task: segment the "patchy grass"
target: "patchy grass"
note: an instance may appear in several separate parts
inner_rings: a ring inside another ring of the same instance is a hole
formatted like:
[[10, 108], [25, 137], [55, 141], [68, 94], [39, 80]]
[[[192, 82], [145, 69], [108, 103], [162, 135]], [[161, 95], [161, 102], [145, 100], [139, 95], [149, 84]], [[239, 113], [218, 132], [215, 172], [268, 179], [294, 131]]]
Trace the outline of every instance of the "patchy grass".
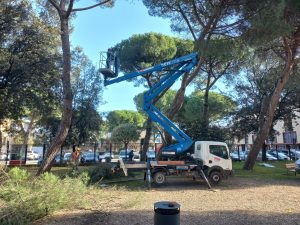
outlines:
[[[118, 210], [123, 209], [136, 209], [141, 207], [142, 203], [146, 200], [144, 191], [147, 186], [147, 182], [143, 181], [144, 175], [143, 171], [131, 172], [126, 178], [120, 170], [120, 174], [111, 178], [103, 178], [101, 181], [89, 186], [86, 185], [90, 177], [89, 171], [94, 170], [98, 170], [99, 165], [93, 165], [89, 166], [80, 166], [77, 179], [68, 177], [73, 167], [53, 167], [50, 174], [45, 174], [37, 178], [33, 178], [38, 168], [34, 167], [22, 168], [23, 170], [16, 168], [12, 169], [0, 179], [1, 183], [0, 188], [0, 223], [11, 224], [29, 224], [35, 220], [62, 209], [71, 209], [75, 208], [96, 210], [105, 210], [110, 211], [114, 209]], [[295, 177], [293, 173], [286, 174], [285, 164], [291, 161], [281, 161], [277, 162], [268, 162], [276, 167], [268, 168], [260, 166], [258, 161], [253, 170], [249, 171], [243, 170], [243, 166], [244, 162], [234, 162], [233, 167], [235, 172], [235, 176], [252, 179], [259, 179], [263, 180], [268, 179], [278, 180], [291, 179], [299, 179], [299, 176]], [[103, 175], [99, 174], [96, 180]], [[104, 188], [101, 184], [106, 184]]]
[[144, 180], [144, 172], [140, 171], [130, 172], [129, 173], [127, 177], [124, 176], [123, 171], [119, 171], [119, 175], [109, 179], [103, 179], [103, 181], [99, 183], [102, 185], [114, 186], [118, 188], [125, 188], [129, 190], [136, 190], [147, 187], [147, 183]]
[[[244, 162], [233, 162], [233, 167], [235, 176], [249, 178], [274, 179], [282, 180], [285, 179], [295, 179], [294, 173], [289, 172], [287, 176], [287, 171], [285, 167], [285, 164], [294, 162], [292, 161], [276, 161], [268, 163], [275, 166], [274, 168], [269, 168], [259, 165], [260, 162], [256, 162], [255, 166], [253, 170], [249, 171], [243, 169]], [[97, 186], [104, 184], [110, 186], [114, 186], [127, 188], [131, 190], [135, 190], [147, 187], [147, 183], [143, 179], [145, 174], [141, 171], [130, 172], [128, 177], [125, 177], [121, 169], [117, 174], [111, 177], [104, 177], [100, 182], [96, 182]], [[65, 178], [66, 176], [70, 176], [71, 170], [72, 172], [72, 167], [65, 166], [67, 167], [52, 167], [51, 173], [61, 178]], [[90, 165], [88, 166], [79, 166], [79, 174], [86, 172], [88, 173], [93, 170], [97, 170], [99, 166], [95, 165]], [[38, 168], [36, 167], [29, 167], [25, 169], [34, 175]]]
[[287, 171], [285, 167], [285, 164], [289, 163], [293, 163], [293, 161], [276, 161], [272, 162], [266, 162], [274, 166], [273, 168], [268, 168], [260, 165], [258, 164], [262, 162], [256, 162], [255, 166], [254, 166], [253, 170], [248, 171], [243, 169], [244, 162], [233, 162], [233, 167], [235, 176], [251, 178], [251, 177], [255, 178], [270, 179], [276, 179], [280, 180], [285, 179], [295, 179], [294, 173], [290, 172], [289, 172], [287, 176]]

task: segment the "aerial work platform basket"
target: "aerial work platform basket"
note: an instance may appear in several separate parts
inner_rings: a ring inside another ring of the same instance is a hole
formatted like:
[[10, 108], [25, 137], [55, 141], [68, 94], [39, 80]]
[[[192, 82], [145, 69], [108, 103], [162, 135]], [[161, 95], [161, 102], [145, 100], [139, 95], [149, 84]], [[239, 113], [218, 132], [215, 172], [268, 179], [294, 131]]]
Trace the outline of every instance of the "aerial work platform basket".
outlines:
[[119, 59], [118, 58], [116, 54], [116, 53], [111, 50], [106, 51], [108, 52], [100, 52], [99, 68], [99, 72], [103, 74], [104, 78], [105, 79], [110, 78], [114, 78], [118, 76]]

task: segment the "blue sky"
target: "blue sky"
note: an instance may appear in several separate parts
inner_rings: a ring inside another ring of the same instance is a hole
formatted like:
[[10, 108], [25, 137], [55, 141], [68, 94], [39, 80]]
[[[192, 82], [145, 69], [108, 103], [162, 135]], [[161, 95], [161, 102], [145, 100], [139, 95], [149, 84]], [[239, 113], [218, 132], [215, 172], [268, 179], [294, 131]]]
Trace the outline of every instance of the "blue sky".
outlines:
[[[105, 9], [95, 8], [87, 11], [79, 12], [73, 22], [74, 30], [71, 36], [71, 42], [73, 46], [78, 45], [82, 47], [86, 55], [93, 61], [95, 65], [98, 65], [99, 55], [99, 51], [105, 51], [110, 47], [121, 41], [130, 37], [134, 34], [140, 34], [148, 32], [157, 32], [174, 36], [170, 28], [169, 21], [161, 18], [153, 17], [149, 16], [146, 8], [140, 0], [117, 0], [115, 6], [109, 9]], [[142, 87], [134, 87], [132, 83], [128, 82], [123, 82], [111, 85], [105, 88], [103, 95], [104, 100], [106, 104], [100, 106], [99, 111], [104, 112], [119, 109], [126, 109], [135, 110], [135, 106], [133, 101], [133, 97], [144, 90]], [[85, 1], [80, 2], [87, 4], [91, 4], [95, 1]], [[76, 4], [75, 7], [80, 5]]]

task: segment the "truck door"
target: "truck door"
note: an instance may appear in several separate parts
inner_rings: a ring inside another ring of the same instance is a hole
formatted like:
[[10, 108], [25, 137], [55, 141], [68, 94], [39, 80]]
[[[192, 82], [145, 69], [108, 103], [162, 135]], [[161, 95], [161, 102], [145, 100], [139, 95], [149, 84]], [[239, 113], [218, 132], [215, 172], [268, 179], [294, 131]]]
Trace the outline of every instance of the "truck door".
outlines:
[[225, 170], [232, 170], [232, 164], [231, 159], [229, 155], [228, 149], [227, 149], [226, 145], [217, 145], [211, 144], [213, 145], [209, 145], [209, 157], [208, 166], [210, 167], [217, 166], [221, 167]]

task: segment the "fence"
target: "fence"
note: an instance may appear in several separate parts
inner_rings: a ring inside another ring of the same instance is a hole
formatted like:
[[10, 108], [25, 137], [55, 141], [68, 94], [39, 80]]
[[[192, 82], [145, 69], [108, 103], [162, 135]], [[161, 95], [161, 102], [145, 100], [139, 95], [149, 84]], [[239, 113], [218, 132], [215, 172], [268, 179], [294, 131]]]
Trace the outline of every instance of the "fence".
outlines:
[[[27, 145], [15, 144], [11, 144], [8, 142], [0, 148], [0, 164], [11, 165], [29, 165], [40, 164], [44, 159], [49, 148], [48, 144], [44, 144], [40, 146]], [[98, 162], [100, 154], [105, 153], [109, 153], [117, 158], [119, 157], [115, 156], [118, 155], [120, 150], [125, 149], [124, 144], [117, 144], [111, 143], [107, 141], [103, 141], [99, 143], [85, 143], [84, 145], [76, 146], [62, 146], [60, 150], [53, 161], [54, 164], [59, 165], [65, 164], [71, 158], [71, 154], [74, 148], [80, 147], [81, 153], [81, 158], [86, 158], [85, 160], [89, 162]], [[127, 148], [141, 153], [142, 147], [142, 142], [130, 142]], [[149, 147], [154, 149], [154, 146], [150, 145]]]
[[42, 153], [43, 151], [43, 146], [21, 145], [23, 144], [10, 144], [8, 140], [6, 144], [7, 145], [5, 145], [1, 147], [0, 158], [0, 162], [1, 164], [10, 165], [25, 165], [27, 161], [31, 160], [35, 160], [36, 164], [40, 156], [39, 152]]

